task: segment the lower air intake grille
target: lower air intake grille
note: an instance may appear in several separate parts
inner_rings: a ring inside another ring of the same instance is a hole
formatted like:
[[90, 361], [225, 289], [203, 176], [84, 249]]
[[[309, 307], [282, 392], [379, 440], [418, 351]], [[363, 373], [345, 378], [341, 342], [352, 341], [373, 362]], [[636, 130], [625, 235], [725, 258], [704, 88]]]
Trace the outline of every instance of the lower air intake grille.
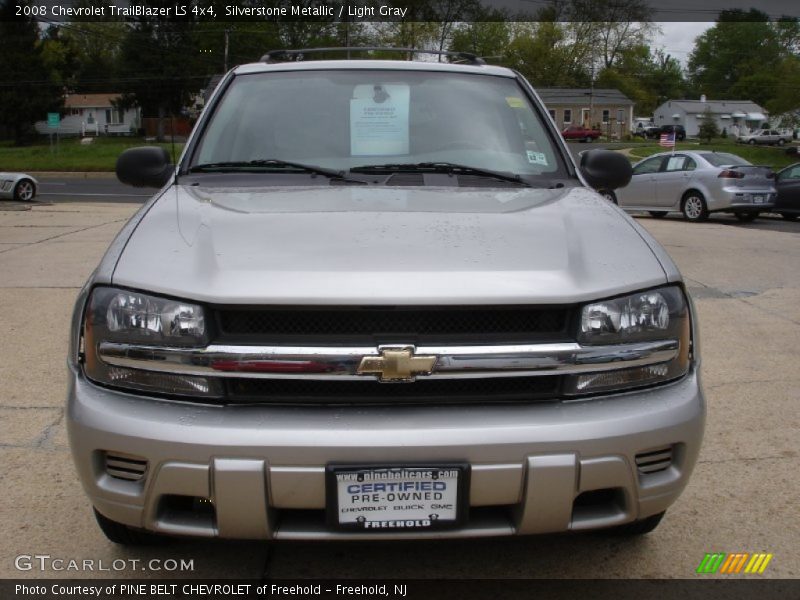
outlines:
[[119, 453], [105, 452], [105, 470], [108, 475], [117, 479], [132, 481], [140, 481], [144, 476], [146, 472], [148, 464], [147, 460], [141, 457], [133, 456]]
[[639, 473], [643, 475], [655, 473], [667, 470], [672, 464], [673, 454], [673, 450], [672, 446], [668, 446], [662, 448], [642, 453], [636, 455], [635, 459]]
[[233, 379], [227, 382], [228, 388], [227, 401], [231, 404], [273, 403], [348, 404], [408, 404], [423, 403], [428, 404], [484, 402], [527, 402], [554, 399], [559, 393], [561, 376], [541, 376], [537, 377], [509, 377], [478, 379], [443, 379], [433, 380], [419, 379], [412, 383], [381, 383], [373, 380], [357, 381], [315, 381], [291, 379]]

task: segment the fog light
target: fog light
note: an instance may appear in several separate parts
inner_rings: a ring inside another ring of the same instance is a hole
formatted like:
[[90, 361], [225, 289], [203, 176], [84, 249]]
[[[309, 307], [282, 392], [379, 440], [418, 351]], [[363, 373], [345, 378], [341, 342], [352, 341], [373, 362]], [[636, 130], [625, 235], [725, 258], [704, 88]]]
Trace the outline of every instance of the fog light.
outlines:
[[163, 392], [167, 391], [172, 394], [212, 396], [222, 396], [222, 390], [220, 381], [214, 378], [158, 373], [118, 367], [109, 367], [107, 371], [107, 380], [109, 384], [150, 392]]
[[631, 387], [648, 384], [657, 381], [661, 381], [669, 376], [669, 362], [659, 364], [604, 372], [583, 374], [575, 376], [574, 381], [573, 393], [586, 393]]

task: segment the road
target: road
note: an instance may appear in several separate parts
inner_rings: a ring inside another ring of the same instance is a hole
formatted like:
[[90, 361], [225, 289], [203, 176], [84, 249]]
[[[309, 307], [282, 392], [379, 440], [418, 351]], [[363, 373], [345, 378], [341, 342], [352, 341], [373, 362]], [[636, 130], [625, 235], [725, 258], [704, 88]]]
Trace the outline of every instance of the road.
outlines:
[[39, 187], [38, 199], [43, 202], [85, 202], [140, 203], [147, 199], [152, 194], [150, 190], [134, 188], [121, 183], [114, 177], [109, 175], [84, 178], [80, 177], [54, 177], [50, 176], [38, 177]]

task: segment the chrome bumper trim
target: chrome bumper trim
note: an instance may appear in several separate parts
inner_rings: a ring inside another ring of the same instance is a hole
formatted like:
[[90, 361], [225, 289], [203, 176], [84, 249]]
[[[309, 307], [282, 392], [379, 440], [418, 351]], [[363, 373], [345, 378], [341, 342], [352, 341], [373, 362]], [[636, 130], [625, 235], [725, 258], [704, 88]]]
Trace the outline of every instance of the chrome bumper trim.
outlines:
[[[108, 365], [174, 374], [234, 378], [279, 378], [333, 380], [354, 380], [375, 379], [374, 375], [358, 374], [357, 370], [363, 357], [380, 357], [380, 347], [307, 347], [210, 345], [204, 348], [160, 347], [104, 342], [98, 348], [98, 357]], [[438, 358], [432, 374], [419, 376], [432, 379], [492, 377], [590, 373], [663, 363], [675, 359], [681, 347], [678, 340], [659, 341], [586, 347], [576, 343], [557, 343], [483, 346], [422, 346], [414, 348], [415, 354], [434, 355]]]

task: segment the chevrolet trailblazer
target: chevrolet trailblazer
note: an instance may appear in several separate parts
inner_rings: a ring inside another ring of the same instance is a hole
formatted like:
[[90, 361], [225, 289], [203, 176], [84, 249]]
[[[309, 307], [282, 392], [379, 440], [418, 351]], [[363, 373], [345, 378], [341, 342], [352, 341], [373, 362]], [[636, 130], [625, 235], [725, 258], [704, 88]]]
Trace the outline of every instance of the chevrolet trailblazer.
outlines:
[[651, 531], [685, 487], [698, 455], [706, 416], [698, 369], [697, 323], [681, 277], [665, 250], [638, 224], [592, 190], [623, 187], [632, 175], [626, 157], [601, 149], [585, 152], [577, 166], [534, 89], [515, 71], [489, 65], [472, 55], [444, 53], [454, 62], [301, 59], [310, 52], [280, 51], [229, 72], [219, 84], [175, 166], [160, 147], [131, 148], [118, 158], [117, 174], [124, 183], [161, 188], [121, 230], [76, 300], [69, 353], [68, 430], [75, 465], [103, 532], [116, 543], [139, 544], [167, 535], [252, 539], [392, 539], [516, 535], [606, 528], [633, 534]]

